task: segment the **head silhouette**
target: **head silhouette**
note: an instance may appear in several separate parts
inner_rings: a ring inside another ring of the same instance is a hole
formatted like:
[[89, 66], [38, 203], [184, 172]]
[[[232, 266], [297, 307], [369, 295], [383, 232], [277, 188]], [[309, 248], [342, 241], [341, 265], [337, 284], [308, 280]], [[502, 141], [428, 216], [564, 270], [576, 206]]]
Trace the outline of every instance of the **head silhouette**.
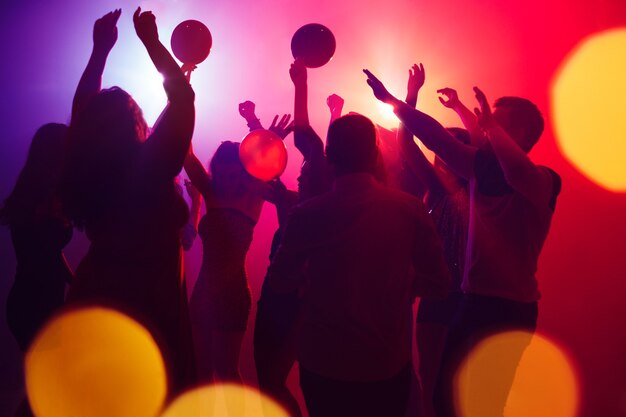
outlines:
[[543, 117], [535, 104], [524, 98], [508, 96], [499, 98], [495, 103], [494, 117], [500, 125], [518, 144], [527, 154], [537, 142], [542, 134], [544, 127], [544, 121]]
[[217, 174], [222, 165], [236, 165], [243, 169], [243, 166], [239, 157], [239, 142], [227, 141], [223, 141], [216, 150], [210, 162], [210, 170], [213, 177]]
[[64, 153], [64, 146], [68, 129], [66, 125], [53, 123], [49, 123], [39, 128], [32, 139], [25, 164], [19, 175], [13, 190], [7, 198], [3, 207], [0, 211], [0, 222], [7, 224], [14, 224], [23, 220], [31, 220], [39, 209], [57, 195], [59, 178], [61, 173]]
[[128, 93], [116, 86], [102, 91], [91, 99], [72, 122], [68, 139], [67, 160], [62, 182], [62, 193], [68, 213], [79, 227], [90, 221], [98, 218], [118, 197], [126, 185], [130, 171], [136, 163], [136, 159], [141, 144], [146, 138], [148, 129], [140, 108]]
[[248, 176], [239, 157], [239, 142], [227, 141], [223, 141], [216, 150], [210, 162], [210, 169], [214, 190], [218, 197], [235, 197], [243, 195], [246, 191], [246, 180]]
[[101, 91], [90, 100], [78, 116], [78, 120], [72, 126], [72, 136], [79, 134], [84, 135], [81, 139], [88, 140], [93, 144], [103, 146], [107, 144], [113, 147], [130, 147], [137, 143], [143, 142], [146, 138], [148, 129], [141, 110], [132, 97], [125, 91], [118, 87], [112, 87]]
[[376, 129], [371, 120], [364, 116], [356, 114], [349, 114], [335, 120], [329, 127], [326, 148], [326, 155], [329, 162], [333, 167], [337, 176], [360, 172], [364, 172], [375, 174], [378, 155], [377, 138]]

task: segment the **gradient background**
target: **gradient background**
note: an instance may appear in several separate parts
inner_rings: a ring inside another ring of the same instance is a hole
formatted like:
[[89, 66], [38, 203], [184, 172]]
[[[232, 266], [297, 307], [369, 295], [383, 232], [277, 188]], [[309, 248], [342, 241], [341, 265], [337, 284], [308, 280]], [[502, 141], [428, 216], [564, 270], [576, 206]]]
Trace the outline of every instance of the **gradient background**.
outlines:
[[[304, 23], [319, 22], [332, 29], [338, 43], [334, 59], [324, 67], [309, 71], [309, 106], [312, 125], [324, 136], [329, 116], [324, 99], [333, 92], [345, 98], [345, 110], [366, 114], [388, 129], [398, 124], [378, 107], [360, 69], [369, 67], [397, 95], [404, 98], [408, 68], [415, 62], [423, 62], [427, 77], [418, 105], [447, 125], [460, 125], [452, 113], [438, 103], [435, 90], [446, 85], [457, 89], [463, 102], [475, 106], [471, 86], [479, 85], [491, 100], [503, 95], [517, 95], [529, 98], [543, 110], [548, 128], [531, 155], [536, 162], [550, 166], [562, 175], [563, 189], [549, 236], [540, 259], [538, 277], [543, 295], [540, 305], [539, 331], [559, 345], [570, 359], [580, 378], [580, 416], [626, 416], [626, 275], [626, 194], [609, 191], [580, 173], [563, 155], [554, 131], [551, 112], [551, 87], [564, 61], [584, 38], [608, 29], [626, 27], [626, 2], [622, 0], [573, 1], [567, 0], [444, 0], [296, 1], [278, 0], [236, 1], [163, 0], [140, 2], [143, 9], [155, 11], [163, 44], [169, 47], [170, 33], [180, 21], [192, 18], [203, 21], [213, 33], [212, 54], [192, 75], [198, 113], [194, 141], [197, 155], [206, 162], [221, 140], [242, 138], [248, 129], [237, 111], [237, 104], [248, 99], [257, 103], [257, 114], [266, 127], [275, 113], [293, 112], [293, 87], [288, 75], [291, 35]], [[118, 85], [128, 90], [141, 105], [149, 124], [155, 120], [166, 102], [158, 77], [132, 28], [131, 15], [138, 3], [126, 1], [63, 1], [7, 0], [0, 2], [0, 127], [0, 199], [8, 195], [24, 162], [32, 134], [46, 122], [68, 122], [73, 92], [90, 53], [92, 21], [112, 9], [122, 7], [118, 42], [110, 56], [102, 85]], [[3, 319], [0, 323], [0, 415], [8, 415], [16, 403], [21, 383], [19, 351]], [[267, 263], [270, 240], [276, 225], [274, 208], [268, 205], [264, 209], [247, 262], [254, 300], [258, 298]], [[4, 311], [6, 297], [14, 276], [15, 262], [8, 231], [3, 227], [0, 231], [0, 310]], [[242, 354], [242, 370], [245, 381], [255, 384], [251, 345], [254, 308]], [[286, 140], [291, 157], [284, 181], [293, 188], [300, 163], [290, 136]], [[86, 249], [86, 239], [77, 233], [65, 252], [74, 267]], [[201, 245], [198, 241], [187, 258], [190, 283], [197, 275]], [[626, 131], [617, 133], [624, 139], [609, 150], [626, 155]], [[626, 45], [615, 53], [616, 59], [626, 60]], [[604, 140], [599, 128], [599, 136], [586, 138], [591, 144]]]

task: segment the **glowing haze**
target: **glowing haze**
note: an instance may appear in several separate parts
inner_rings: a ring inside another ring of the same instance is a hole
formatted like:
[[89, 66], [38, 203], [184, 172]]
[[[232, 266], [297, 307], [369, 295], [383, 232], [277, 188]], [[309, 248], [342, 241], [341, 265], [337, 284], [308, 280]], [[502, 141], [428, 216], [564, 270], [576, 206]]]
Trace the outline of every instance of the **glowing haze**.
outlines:
[[[491, 102], [503, 95], [519, 95], [535, 101], [546, 117], [546, 132], [531, 154], [534, 161], [554, 168], [563, 177], [563, 189], [551, 231], [542, 254], [537, 276], [543, 295], [540, 305], [539, 328], [543, 333], [562, 342], [580, 371], [581, 417], [624, 415], [625, 338], [620, 330], [626, 328], [626, 311], [623, 257], [626, 252], [626, 193], [606, 191], [604, 183], [581, 174], [584, 165], [562, 155], [566, 145], [555, 140], [553, 115], [550, 111], [551, 89], [556, 76], [583, 40], [604, 31], [626, 27], [626, 1], [620, 0], [593, 2], [562, 0], [394, 0], [346, 1], [328, 0], [264, 0], [218, 1], [183, 0], [137, 1], [22, 0], [0, 2], [0, 47], [4, 61], [0, 68], [2, 134], [0, 138], [0, 199], [8, 195], [25, 159], [30, 140], [37, 127], [49, 122], [68, 122], [73, 93], [90, 52], [93, 20], [115, 8], [122, 8], [117, 45], [111, 53], [102, 85], [120, 85], [136, 98], [151, 124], [166, 104], [160, 78], [135, 35], [131, 22], [132, 11], [138, 6], [155, 13], [163, 43], [169, 48], [170, 35], [178, 23], [191, 18], [205, 22], [213, 37], [213, 47], [207, 60], [192, 74], [197, 110], [194, 144], [199, 158], [206, 162], [221, 140], [242, 140], [248, 129], [237, 111], [238, 102], [254, 100], [260, 118], [266, 128], [275, 114], [293, 112], [293, 87], [288, 75], [291, 36], [304, 23], [322, 23], [333, 32], [338, 46], [333, 59], [323, 67], [309, 71], [309, 107], [312, 126], [324, 137], [329, 117], [325, 99], [333, 92], [345, 98], [344, 112], [354, 111], [367, 115], [388, 129], [398, 125], [394, 118], [379, 107], [360, 70], [370, 68], [399, 98], [405, 98], [408, 70], [413, 63], [423, 62], [427, 80], [417, 105], [447, 126], [460, 126], [456, 116], [438, 102], [436, 90], [443, 87], [457, 88], [460, 98], [471, 108], [476, 105], [471, 88], [479, 85]], [[271, 237], [276, 227], [275, 208], [265, 205], [247, 262], [253, 296], [256, 300], [266, 268]], [[19, 351], [9, 343], [0, 343], [0, 364], [3, 386], [12, 387], [19, 378]], [[12, 277], [16, 269], [7, 228], [0, 228], [0, 277]], [[255, 383], [251, 344], [253, 309], [241, 356], [244, 380]], [[295, 187], [301, 159], [287, 136], [289, 162], [283, 178], [288, 187]], [[185, 261], [190, 287], [198, 273], [201, 245], [198, 240]], [[84, 252], [86, 241], [79, 233], [65, 251], [74, 267]], [[2, 279], [0, 303], [4, 303], [12, 279]], [[12, 340], [5, 324], [0, 326], [0, 340]], [[624, 173], [618, 162], [612, 172]], [[12, 413], [0, 408], [0, 416]], [[292, 374], [290, 385], [298, 386]], [[593, 157], [593, 165], [604, 159]], [[617, 103], [623, 107], [623, 93]]]

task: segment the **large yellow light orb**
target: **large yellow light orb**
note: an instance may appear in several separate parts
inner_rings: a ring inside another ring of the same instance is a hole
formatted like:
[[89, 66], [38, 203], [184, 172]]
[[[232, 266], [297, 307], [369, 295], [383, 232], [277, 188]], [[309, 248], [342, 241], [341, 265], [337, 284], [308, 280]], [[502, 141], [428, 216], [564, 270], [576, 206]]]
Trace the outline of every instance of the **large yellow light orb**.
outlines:
[[235, 417], [289, 417], [288, 413], [274, 401], [253, 388], [235, 384], [221, 384], [217, 385], [206, 385], [187, 392], [175, 399], [164, 411], [160, 417], [225, 417], [230, 416]]
[[[455, 404], [460, 417], [483, 417], [502, 416], [502, 408], [498, 409], [493, 399], [498, 396], [499, 391], [505, 384], [502, 370], [513, 366], [515, 376], [507, 398], [505, 390], [506, 405], [504, 409], [504, 417], [576, 417], [579, 403], [577, 377], [568, 357], [559, 347], [540, 335], [519, 331], [512, 331], [493, 335], [480, 342], [466, 358], [457, 373], [455, 380]], [[518, 363], [519, 353], [523, 351], [521, 358]]]
[[135, 321], [114, 310], [97, 307], [91, 307], [66, 312], [50, 321], [35, 339], [25, 358], [25, 370], [27, 393], [34, 414], [38, 417], [67, 417], [72, 416], [105, 417], [155, 417], [161, 409], [167, 392], [166, 371], [160, 351], [150, 333]]
[[598, 33], [580, 43], [562, 66], [554, 81], [552, 89], [552, 113], [559, 145], [566, 158], [579, 170], [592, 181], [609, 190], [619, 192], [626, 191], [626, 80], [626, 28], [621, 28]]

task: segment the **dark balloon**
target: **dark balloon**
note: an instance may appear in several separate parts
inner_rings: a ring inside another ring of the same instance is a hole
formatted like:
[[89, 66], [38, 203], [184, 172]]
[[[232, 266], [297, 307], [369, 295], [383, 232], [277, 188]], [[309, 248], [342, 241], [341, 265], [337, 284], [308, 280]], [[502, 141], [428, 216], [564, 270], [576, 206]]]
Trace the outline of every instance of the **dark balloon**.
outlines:
[[287, 151], [284, 142], [278, 135], [271, 131], [263, 129], [259, 129], [251, 132], [243, 139], [240, 145], [239, 152], [240, 159], [244, 167], [249, 174], [263, 181], [269, 181], [278, 177], [284, 172], [287, 164]]
[[336, 42], [333, 34], [328, 28], [320, 24], [312, 23], [303, 26], [295, 32], [292, 38], [291, 45], [292, 56], [296, 59], [301, 59], [306, 67], [311, 68], [315, 68], [323, 66], [331, 60], [334, 54], [336, 47]]
[[202, 23], [196, 20], [187, 20], [180, 23], [173, 31], [171, 39], [171, 45], [173, 53], [182, 63], [187, 64], [196, 65], [202, 62], [208, 57], [212, 44], [212, 37], [208, 28]]

